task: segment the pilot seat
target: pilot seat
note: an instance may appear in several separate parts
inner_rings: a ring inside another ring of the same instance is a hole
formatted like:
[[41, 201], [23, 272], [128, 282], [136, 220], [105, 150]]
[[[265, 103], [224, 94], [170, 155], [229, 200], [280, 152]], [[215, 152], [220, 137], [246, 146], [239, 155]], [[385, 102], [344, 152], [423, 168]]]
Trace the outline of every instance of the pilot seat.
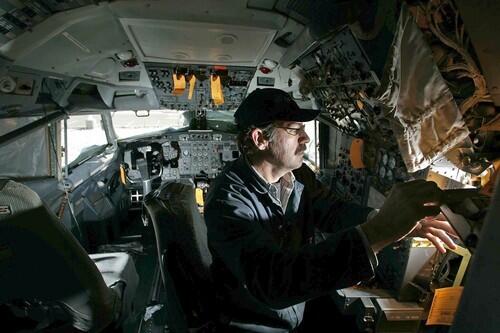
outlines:
[[207, 243], [207, 232], [205, 222], [198, 209], [192, 183], [171, 182], [160, 185], [161, 187], [147, 195], [144, 200], [144, 206], [151, 220], [155, 233], [161, 276], [166, 292], [167, 323], [170, 331], [175, 333], [196, 332], [217, 332], [218, 321], [214, 290], [210, 267], [212, 260]]

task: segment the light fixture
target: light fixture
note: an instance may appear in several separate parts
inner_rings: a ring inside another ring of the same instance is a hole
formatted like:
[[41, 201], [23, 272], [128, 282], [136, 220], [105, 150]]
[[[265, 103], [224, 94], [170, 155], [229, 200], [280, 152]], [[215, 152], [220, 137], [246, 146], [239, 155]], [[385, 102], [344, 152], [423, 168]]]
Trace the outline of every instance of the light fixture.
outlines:
[[277, 67], [278, 63], [277, 61], [270, 59], [267, 58], [263, 60], [263, 65], [271, 70], [273, 70]]
[[264, 74], [268, 74], [272, 72], [278, 65], [278, 62], [275, 61], [267, 58], [262, 61], [262, 65], [259, 68], [260, 71]]
[[122, 61], [126, 61], [132, 59], [133, 57], [134, 56], [132, 51], [130, 50], [126, 50], [128, 51], [124, 51], [116, 53], [116, 57], [120, 60]]

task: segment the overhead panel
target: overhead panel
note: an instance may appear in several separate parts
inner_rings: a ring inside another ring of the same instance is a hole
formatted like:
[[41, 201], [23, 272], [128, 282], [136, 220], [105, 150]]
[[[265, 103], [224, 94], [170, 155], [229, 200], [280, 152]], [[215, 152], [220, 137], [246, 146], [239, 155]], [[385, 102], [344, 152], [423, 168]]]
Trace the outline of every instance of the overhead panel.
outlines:
[[367, 112], [367, 108], [372, 108], [370, 98], [379, 85], [379, 81], [376, 75], [371, 69], [371, 62], [349, 28], [344, 28], [334, 36], [324, 41], [318, 47], [299, 59], [300, 65], [306, 72], [305, 78], [301, 83], [301, 92], [305, 95], [312, 93], [323, 113], [336, 128], [347, 134], [358, 136], [368, 129], [375, 120], [369, 117], [376, 117], [376, 112]]
[[276, 34], [276, 30], [264, 28], [221, 24], [179, 21], [135, 19], [120, 19], [130, 40], [135, 47], [141, 59], [146, 62], [156, 62], [194, 64], [249, 66], [256, 67]]
[[236, 109], [246, 95], [250, 82], [254, 75], [256, 68], [252, 67], [190, 65], [146, 63], [146, 68], [153, 87], [161, 108], [184, 110], [208, 109], [213, 110], [227, 110]]

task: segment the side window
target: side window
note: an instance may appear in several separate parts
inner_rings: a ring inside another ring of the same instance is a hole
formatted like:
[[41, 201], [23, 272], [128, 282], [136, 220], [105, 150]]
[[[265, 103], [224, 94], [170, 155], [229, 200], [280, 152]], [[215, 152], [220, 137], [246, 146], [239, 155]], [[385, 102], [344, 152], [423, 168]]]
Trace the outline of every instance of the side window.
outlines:
[[308, 122], [305, 123], [305, 130], [310, 140], [306, 147], [306, 157], [305, 162], [314, 170], [318, 170], [320, 165], [319, 160], [319, 122], [316, 120]]
[[[52, 156], [51, 151], [55, 147], [51, 143], [55, 143], [55, 132], [52, 127], [45, 126], [18, 138], [11, 142], [0, 146], [0, 176], [20, 178], [41, 177], [52, 176], [51, 160]], [[39, 117], [21, 117], [17, 118], [7, 118], [0, 120], [0, 136], [4, 135], [31, 123], [39, 119]]]
[[61, 142], [63, 149], [62, 164], [63, 168], [67, 162], [69, 166], [82, 162], [96, 154], [104, 148], [108, 143], [105, 131], [102, 124], [102, 116], [99, 114], [87, 114], [85, 115], [72, 115], [66, 120], [67, 128], [67, 145], [66, 147], [65, 132], [65, 122], [61, 120]]

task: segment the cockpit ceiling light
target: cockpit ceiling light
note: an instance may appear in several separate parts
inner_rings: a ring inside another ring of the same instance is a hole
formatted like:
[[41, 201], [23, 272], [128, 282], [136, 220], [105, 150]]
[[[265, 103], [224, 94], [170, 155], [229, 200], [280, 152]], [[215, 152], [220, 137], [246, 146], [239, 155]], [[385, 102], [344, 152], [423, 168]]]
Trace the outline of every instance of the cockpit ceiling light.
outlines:
[[238, 39], [239, 38], [235, 35], [231, 34], [223, 34], [219, 36], [216, 39], [218, 42], [224, 45], [230, 45], [235, 43]]
[[126, 61], [132, 59], [133, 57], [134, 56], [132, 51], [130, 50], [126, 51], [124, 51], [116, 53], [116, 57], [120, 60], [122, 61]]
[[274, 70], [277, 66], [278, 64], [279, 63], [271, 59], [267, 59], [267, 58], [263, 60], [263, 65], [271, 70]]

